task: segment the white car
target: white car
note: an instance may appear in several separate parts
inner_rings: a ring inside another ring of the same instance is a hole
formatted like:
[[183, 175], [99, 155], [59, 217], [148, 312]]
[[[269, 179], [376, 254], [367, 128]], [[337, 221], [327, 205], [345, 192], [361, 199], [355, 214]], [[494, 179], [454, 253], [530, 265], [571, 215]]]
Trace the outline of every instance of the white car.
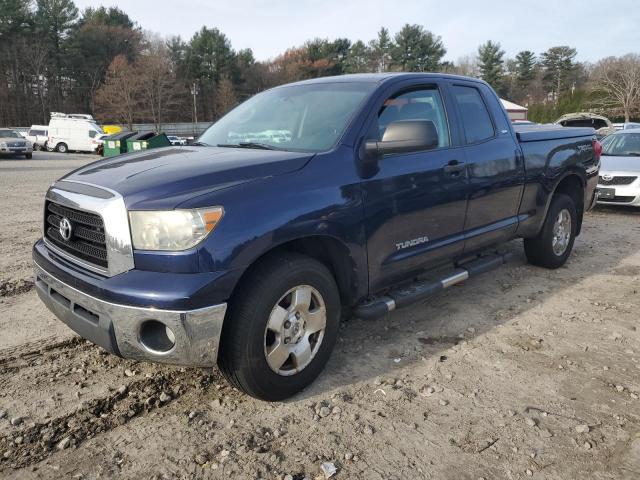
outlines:
[[614, 205], [626, 205], [640, 207], [640, 130], [630, 129], [624, 129], [608, 136], [602, 141], [602, 149], [601, 164], [597, 189], [597, 202], [601, 204]]
[[171, 145], [178, 146], [186, 146], [188, 141], [184, 138], [179, 137], [175, 136], [167, 136], [168, 140], [170, 141]]
[[34, 150], [42, 150], [46, 149], [48, 141], [48, 125], [32, 125], [28, 131], [25, 138], [27, 138], [32, 144]]
[[613, 125], [616, 129], [617, 130], [623, 130], [640, 128], [640, 123], [634, 122], [628, 122], [626, 123], [613, 123]]

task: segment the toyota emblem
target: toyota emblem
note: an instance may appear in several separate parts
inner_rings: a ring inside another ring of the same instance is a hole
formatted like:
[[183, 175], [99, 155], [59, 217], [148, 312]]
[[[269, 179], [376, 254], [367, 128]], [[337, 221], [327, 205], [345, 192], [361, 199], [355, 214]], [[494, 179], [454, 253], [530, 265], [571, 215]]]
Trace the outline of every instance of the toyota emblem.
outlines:
[[602, 180], [607, 181], [611, 181], [613, 178], [614, 177], [610, 174], [604, 174], [600, 177], [602, 177]]
[[60, 219], [59, 228], [59, 232], [64, 241], [69, 241], [72, 235], [72, 226], [70, 221], [65, 217], [64, 217]]

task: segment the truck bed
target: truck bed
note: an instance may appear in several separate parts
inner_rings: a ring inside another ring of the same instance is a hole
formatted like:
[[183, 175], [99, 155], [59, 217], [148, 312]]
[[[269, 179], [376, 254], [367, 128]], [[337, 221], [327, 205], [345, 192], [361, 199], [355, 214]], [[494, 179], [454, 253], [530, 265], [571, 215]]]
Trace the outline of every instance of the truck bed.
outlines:
[[559, 125], [551, 124], [545, 125], [514, 125], [513, 127], [520, 142], [532, 142], [582, 137], [595, 135], [595, 129], [588, 127], [563, 127]]

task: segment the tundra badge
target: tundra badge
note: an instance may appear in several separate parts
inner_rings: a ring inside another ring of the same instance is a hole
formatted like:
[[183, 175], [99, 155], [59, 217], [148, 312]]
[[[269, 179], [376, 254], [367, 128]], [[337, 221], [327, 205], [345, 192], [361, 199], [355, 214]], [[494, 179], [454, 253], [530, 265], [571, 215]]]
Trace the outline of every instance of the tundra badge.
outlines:
[[410, 240], [409, 240], [402, 242], [396, 243], [396, 250], [400, 250], [415, 246], [420, 244], [427, 243], [429, 240], [428, 236], [423, 236]]

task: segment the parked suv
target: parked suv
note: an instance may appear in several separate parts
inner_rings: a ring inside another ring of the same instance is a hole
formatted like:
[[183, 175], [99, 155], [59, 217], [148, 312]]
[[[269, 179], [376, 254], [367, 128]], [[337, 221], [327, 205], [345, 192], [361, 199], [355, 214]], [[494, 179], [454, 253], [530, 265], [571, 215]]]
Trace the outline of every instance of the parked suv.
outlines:
[[552, 269], [564, 265], [581, 230], [583, 213], [594, 205], [600, 150], [593, 128], [564, 128], [557, 126], [513, 126], [493, 89], [480, 80], [440, 74], [377, 74], [323, 78], [277, 87], [245, 101], [208, 129], [193, 145], [136, 152], [88, 164], [58, 180], [47, 192], [43, 212], [44, 237], [33, 246], [38, 295], [57, 316], [78, 333], [114, 354], [129, 358], [194, 366], [219, 366], [231, 383], [248, 394], [271, 401], [289, 397], [311, 383], [324, 368], [336, 341], [340, 319], [346, 311], [365, 319], [378, 318], [504, 263], [508, 258], [500, 244], [521, 237], [530, 263]]
[[0, 129], [0, 156], [23, 156], [28, 159], [31, 159], [33, 150], [30, 142], [21, 135], [15, 131], [10, 129]]

